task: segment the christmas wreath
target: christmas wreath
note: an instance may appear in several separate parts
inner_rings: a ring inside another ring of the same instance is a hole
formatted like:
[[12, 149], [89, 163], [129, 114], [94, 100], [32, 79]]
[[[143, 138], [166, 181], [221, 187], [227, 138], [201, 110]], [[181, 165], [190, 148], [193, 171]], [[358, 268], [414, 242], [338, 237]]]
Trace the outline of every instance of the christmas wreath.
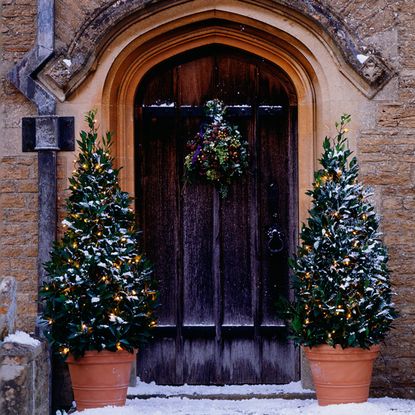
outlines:
[[223, 102], [217, 99], [208, 101], [205, 105], [207, 116], [211, 119], [210, 123], [202, 125], [201, 129], [192, 140], [188, 141], [187, 146], [189, 152], [185, 158], [185, 178], [190, 182], [198, 180], [206, 181], [214, 184], [218, 190], [222, 198], [226, 198], [228, 194], [230, 186], [233, 180], [243, 175], [248, 170], [248, 144], [242, 137], [236, 126], [229, 125], [224, 119], [224, 115], [226, 108]]

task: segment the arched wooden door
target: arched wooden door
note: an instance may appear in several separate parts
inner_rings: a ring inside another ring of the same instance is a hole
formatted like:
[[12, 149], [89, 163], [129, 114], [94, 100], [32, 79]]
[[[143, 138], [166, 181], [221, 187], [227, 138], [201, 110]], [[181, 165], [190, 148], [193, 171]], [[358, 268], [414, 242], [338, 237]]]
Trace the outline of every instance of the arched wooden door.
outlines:
[[[289, 290], [287, 258], [296, 243], [297, 225], [296, 141], [295, 94], [288, 78], [280, 69], [256, 57], [237, 50], [217, 45], [183, 54], [156, 67], [147, 75], [138, 88], [136, 102], [136, 161], [137, 210], [140, 225], [144, 232], [145, 250], [153, 262], [161, 293], [158, 326], [155, 330], [155, 338], [138, 356], [138, 374], [143, 380], [166, 384], [285, 383], [298, 378], [299, 365], [297, 352], [288, 340], [284, 323], [276, 318], [274, 304], [278, 294], [287, 294]], [[232, 186], [229, 197], [222, 201], [214, 188], [206, 184], [183, 185], [183, 167], [186, 141], [195, 135], [204, 119], [203, 104], [212, 98], [221, 98], [229, 107], [229, 118], [249, 141], [250, 153], [250, 173]], [[270, 252], [278, 244], [273, 240], [270, 250], [267, 232], [276, 223], [284, 233], [284, 249], [278, 253]]]

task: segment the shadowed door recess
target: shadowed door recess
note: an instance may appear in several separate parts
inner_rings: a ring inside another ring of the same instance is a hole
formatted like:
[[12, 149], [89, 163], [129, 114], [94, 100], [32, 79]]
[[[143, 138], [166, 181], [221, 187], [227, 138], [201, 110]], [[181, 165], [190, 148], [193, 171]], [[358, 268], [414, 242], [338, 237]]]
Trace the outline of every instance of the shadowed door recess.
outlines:
[[[296, 141], [296, 100], [293, 88], [286, 74], [276, 67], [254, 56], [238, 50], [217, 45], [180, 55], [152, 69], [139, 86], [136, 98], [136, 186], [138, 219], [143, 230], [145, 250], [154, 264], [160, 291], [159, 325], [155, 330], [155, 339], [139, 353], [138, 374], [143, 380], [166, 384], [201, 384], [284, 383], [298, 379], [298, 354], [289, 340], [283, 323], [275, 317], [274, 305], [277, 295], [289, 293], [287, 257], [295, 247], [297, 218]], [[213, 187], [207, 184], [184, 184], [182, 179], [186, 140], [193, 137], [205, 120], [203, 106], [206, 100], [220, 97], [228, 107], [228, 120], [237, 125], [250, 145], [250, 173], [232, 185], [228, 198], [222, 201]], [[276, 224], [284, 234], [282, 251], [278, 253], [279, 240], [270, 241], [268, 230]]]

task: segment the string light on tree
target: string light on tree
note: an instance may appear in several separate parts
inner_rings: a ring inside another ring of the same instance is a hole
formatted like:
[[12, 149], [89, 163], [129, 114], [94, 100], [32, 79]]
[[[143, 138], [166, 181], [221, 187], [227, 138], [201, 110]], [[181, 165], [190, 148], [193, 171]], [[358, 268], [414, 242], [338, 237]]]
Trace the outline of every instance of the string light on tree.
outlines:
[[[50, 260], [46, 265], [49, 281], [42, 286], [40, 294], [43, 301], [43, 317], [45, 321], [45, 335], [52, 343], [54, 351], [66, 357], [69, 353], [77, 357], [83, 355], [86, 350], [105, 350], [115, 351], [121, 348], [130, 351], [139, 347], [148, 337], [148, 329], [155, 324], [154, 309], [157, 303], [157, 293], [153, 286], [152, 266], [140, 250], [140, 233], [136, 228], [134, 213], [130, 208], [130, 197], [120, 189], [118, 181], [118, 170], [113, 167], [110, 152], [112, 141], [111, 134], [104, 135], [99, 145], [94, 112], [90, 112], [87, 117], [89, 131], [80, 132], [79, 153], [75, 161], [73, 176], [69, 179], [71, 191], [66, 205], [67, 217], [63, 222], [64, 230], [63, 238], [53, 249]], [[152, 295], [141, 293], [145, 289], [151, 291]], [[131, 291], [134, 295], [127, 295]]]
[[[350, 120], [350, 116], [344, 115], [336, 126], [337, 134], [334, 139], [326, 138], [323, 144], [323, 153], [320, 159], [321, 169], [315, 172], [313, 188], [307, 192], [312, 201], [308, 223], [302, 227], [301, 234], [302, 243], [298, 251], [298, 257], [291, 262], [295, 275], [294, 288], [295, 302], [290, 306], [288, 314], [291, 320], [294, 340], [300, 345], [311, 346], [327, 343], [331, 345], [339, 344], [343, 347], [360, 347], [367, 348], [383, 339], [395, 316], [394, 307], [392, 303], [386, 249], [382, 243], [378, 229], [379, 224], [370, 200], [371, 193], [358, 180], [358, 164], [348, 148], [346, 134], [348, 130], [346, 126]], [[309, 279], [309, 275], [318, 275], [318, 278]]]

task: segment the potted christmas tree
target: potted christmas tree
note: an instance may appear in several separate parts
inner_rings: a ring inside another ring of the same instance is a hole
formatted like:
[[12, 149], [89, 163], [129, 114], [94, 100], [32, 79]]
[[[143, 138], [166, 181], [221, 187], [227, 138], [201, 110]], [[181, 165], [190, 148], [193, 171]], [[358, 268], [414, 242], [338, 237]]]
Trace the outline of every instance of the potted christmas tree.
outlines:
[[89, 127], [89, 132], [82, 131], [78, 142], [80, 150], [70, 182], [70, 194], [66, 205], [67, 215], [63, 223], [65, 230], [62, 240], [55, 245], [51, 253], [51, 259], [46, 265], [48, 280], [41, 289], [40, 293], [43, 304], [43, 317], [45, 325], [45, 333], [53, 350], [65, 358], [69, 366], [77, 410], [108, 405], [124, 405], [132, 363], [135, 359], [135, 350], [149, 337], [149, 328], [155, 324], [153, 313], [157, 297], [153, 287], [151, 266], [140, 251], [139, 238], [128, 194], [120, 190], [118, 182], [118, 170], [113, 167], [113, 160], [110, 155], [111, 136], [108, 132], [100, 145], [97, 141], [98, 137], [95, 125], [95, 112], [89, 112], [86, 117]]
[[298, 250], [297, 258], [291, 262], [294, 273], [294, 292], [295, 300], [290, 309], [291, 326], [295, 343], [302, 345], [310, 363], [318, 399], [320, 405], [367, 401], [373, 363], [379, 352], [379, 345], [388, 331], [395, 316], [391, 296], [386, 247], [382, 244], [378, 230], [379, 220], [369, 199], [371, 193], [358, 182], [358, 165], [355, 157], [350, 159], [351, 152], [347, 147], [346, 126], [350, 120], [350, 115], [344, 115], [336, 126], [338, 135], [332, 140], [326, 137], [323, 145], [324, 151], [320, 160], [321, 168], [316, 172], [313, 187], [307, 194], [313, 198], [308, 223], [302, 227], [301, 236], [302, 243]]

